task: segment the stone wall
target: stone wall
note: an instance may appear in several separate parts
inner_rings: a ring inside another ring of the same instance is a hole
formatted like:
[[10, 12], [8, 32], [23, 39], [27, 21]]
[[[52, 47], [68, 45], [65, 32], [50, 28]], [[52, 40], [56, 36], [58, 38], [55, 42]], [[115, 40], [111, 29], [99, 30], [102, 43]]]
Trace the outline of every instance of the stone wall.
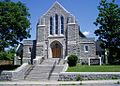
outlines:
[[68, 30], [67, 34], [68, 32], [67, 37], [68, 35], [67, 40], [70, 41], [76, 41], [76, 35], [75, 30], [76, 32], [75, 24], [70, 24], [69, 23], [68, 28], [67, 32]]
[[120, 72], [63, 72], [59, 74], [59, 81], [76, 81], [79, 76], [82, 80], [100, 80], [105, 79], [103, 80], [110, 79], [120, 79]]
[[[34, 59], [36, 55], [36, 40], [25, 40], [23, 41], [23, 63], [28, 63], [30, 58], [31, 59], [31, 57]], [[27, 61], [28, 60], [28, 61]]]
[[30, 66], [26, 63], [24, 63], [24, 64], [17, 68], [16, 70], [12, 71], [2, 71], [0, 74], [0, 81], [5, 81], [18, 80], [23, 80], [25, 76], [26, 71], [28, 70]]
[[[79, 63], [83, 63], [87, 64], [88, 62], [88, 58], [96, 58], [96, 48], [94, 39], [82, 38], [79, 39], [81, 40], [77, 43], [79, 48], [78, 51], [78, 55], [81, 62]], [[85, 51], [85, 46], [88, 46], [88, 52]]]
[[43, 42], [45, 38], [44, 36], [45, 34], [44, 30], [45, 32], [45, 26], [40, 25], [42, 26], [39, 25], [37, 29], [37, 42]]
[[23, 50], [23, 58], [31, 58], [31, 52], [29, 52], [29, 48], [32, 48], [34, 46], [30, 45], [24, 45]]
[[[96, 58], [96, 51], [95, 42], [93, 41], [88, 40], [87, 42], [87, 39], [84, 40], [86, 41], [75, 42], [77, 41], [68, 41], [68, 46], [67, 44], [68, 49], [67, 47], [68, 56], [69, 55], [73, 54], [78, 56], [78, 57], [81, 62], [79, 63], [86, 63], [87, 65], [88, 61], [88, 58]], [[85, 46], [88, 46], [88, 52], [85, 51]]]
[[37, 45], [36, 48], [36, 56], [43, 56], [44, 54], [44, 46], [42, 45]]
[[[92, 57], [96, 57], [95, 54], [95, 44], [93, 43], [80, 43], [80, 54], [81, 58], [87, 59], [88, 58]], [[88, 46], [88, 52], [86, 52], [84, 48], [86, 47], [84, 46]]]
[[12, 80], [12, 72], [8, 71], [4, 71], [0, 73], [0, 81], [4, 81], [5, 80], [9, 81]]
[[68, 47], [68, 55], [76, 55], [77, 54], [77, 50], [76, 52], [77, 48], [76, 44], [69, 44]]
[[34, 49], [33, 47], [34, 43], [34, 40], [24, 40], [23, 43], [23, 58], [31, 58], [31, 52], [30, 53], [29, 49], [30, 47], [32, 52], [32, 49]]

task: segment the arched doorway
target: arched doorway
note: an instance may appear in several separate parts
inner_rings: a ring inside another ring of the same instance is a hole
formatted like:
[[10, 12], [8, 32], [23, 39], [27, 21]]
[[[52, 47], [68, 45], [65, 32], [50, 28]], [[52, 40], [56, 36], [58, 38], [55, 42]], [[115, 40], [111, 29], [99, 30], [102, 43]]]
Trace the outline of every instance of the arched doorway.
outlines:
[[62, 45], [59, 43], [61, 42], [55, 41], [51, 43], [52, 56], [52, 58], [61, 58], [62, 56]]

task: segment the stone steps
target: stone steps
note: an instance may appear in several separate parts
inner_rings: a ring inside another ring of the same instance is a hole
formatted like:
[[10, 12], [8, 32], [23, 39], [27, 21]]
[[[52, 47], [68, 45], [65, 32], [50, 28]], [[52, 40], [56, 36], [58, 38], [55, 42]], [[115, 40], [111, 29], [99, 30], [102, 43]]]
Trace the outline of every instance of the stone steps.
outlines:
[[52, 58], [50, 59], [45, 59], [42, 63], [42, 65], [52, 65], [56, 60], [56, 64], [59, 65], [63, 65], [63, 60], [58, 58]]
[[[54, 58], [56, 59], [45, 59], [42, 64], [38, 65], [35, 66], [30, 72], [26, 78], [26, 80], [44, 80], [42, 81], [47, 80], [58, 80], [59, 76], [59, 73], [63, 70], [64, 66], [61, 62], [61, 64], [55, 64], [55, 60], [56, 62], [60, 59], [56, 58], [58, 59]], [[55, 65], [53, 68], [54, 63]]]

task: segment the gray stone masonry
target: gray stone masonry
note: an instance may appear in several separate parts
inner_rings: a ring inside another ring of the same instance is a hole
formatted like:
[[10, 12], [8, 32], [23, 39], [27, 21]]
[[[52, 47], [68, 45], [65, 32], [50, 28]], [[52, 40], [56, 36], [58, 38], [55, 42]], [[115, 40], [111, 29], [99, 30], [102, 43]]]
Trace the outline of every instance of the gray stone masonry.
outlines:
[[120, 79], [120, 72], [62, 72], [64, 73], [60, 73], [59, 78], [60, 81], [76, 81], [79, 76], [82, 80], [102, 80], [115, 79]]
[[25, 74], [25, 73], [29, 68], [31, 66], [26, 63], [25, 63], [19, 67], [15, 70], [11, 71], [2, 71], [0, 74], [0, 81], [5, 81], [18, 80], [24, 80]]

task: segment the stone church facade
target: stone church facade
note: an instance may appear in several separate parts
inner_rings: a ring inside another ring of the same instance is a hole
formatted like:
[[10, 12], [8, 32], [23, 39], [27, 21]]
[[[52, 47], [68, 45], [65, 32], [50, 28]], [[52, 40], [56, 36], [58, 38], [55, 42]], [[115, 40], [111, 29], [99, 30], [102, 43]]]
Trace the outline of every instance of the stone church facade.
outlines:
[[44, 14], [42, 15], [37, 24], [36, 36], [36, 40], [24, 40], [23, 43], [23, 62], [25, 62], [29, 61], [31, 57], [34, 58], [42, 56], [46, 59], [53, 58], [58, 58], [65, 59], [65, 57], [70, 55], [72, 54], [77, 55], [80, 60], [80, 61], [84, 62], [88, 60], [88, 58], [95, 58], [96, 56], [96, 52], [95, 41], [86, 37], [82, 32], [81, 34], [80, 27], [77, 22], [74, 15], [73, 15], [65, 9], [62, 5], [57, 2], [55, 2], [51, 8]]

